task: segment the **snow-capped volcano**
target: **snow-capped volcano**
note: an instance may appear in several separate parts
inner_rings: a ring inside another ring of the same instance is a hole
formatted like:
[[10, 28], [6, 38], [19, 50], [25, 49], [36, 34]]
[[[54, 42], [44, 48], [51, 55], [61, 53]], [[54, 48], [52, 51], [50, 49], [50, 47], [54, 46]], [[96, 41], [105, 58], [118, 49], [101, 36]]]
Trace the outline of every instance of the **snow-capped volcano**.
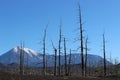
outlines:
[[[40, 67], [38, 66], [42, 67], [43, 65], [43, 55], [39, 53], [38, 52], [28, 48], [24, 48], [23, 50], [22, 48], [24, 55], [24, 65], [32, 66], [36, 67]], [[14, 48], [0, 56], [0, 63], [7, 64], [19, 64], [20, 62], [20, 52], [21, 48], [20, 47], [16, 47]], [[101, 62], [103, 62], [103, 58], [99, 56], [90, 54], [89, 53], [87, 57], [88, 59], [87, 63], [88, 62], [87, 66], [97, 66], [101, 65]], [[80, 53], [72, 53], [71, 58], [71, 64], [81, 64], [81, 58]], [[54, 55], [52, 54], [50, 55], [46, 55], [47, 66], [54, 66]], [[61, 55], [61, 65], [64, 65], [64, 55]], [[70, 55], [68, 53], [67, 58], [67, 63], [68, 63]], [[57, 56], [57, 60], [56, 60], [57, 62], [57, 66], [58, 64], [58, 57], [60, 56]], [[107, 64], [111, 64], [110, 62], [106, 60], [107, 62]]]
[[[39, 53], [31, 49], [25, 48], [23, 50], [22, 48], [24, 55], [24, 63], [26, 66], [28, 62], [28, 65], [32, 66], [36, 66], [39, 62], [40, 64], [42, 60], [42, 54]], [[16, 47], [7, 52], [0, 56], [0, 62], [6, 64], [16, 63], [19, 64], [20, 60], [20, 52], [21, 48], [19, 46], [17, 47]]]

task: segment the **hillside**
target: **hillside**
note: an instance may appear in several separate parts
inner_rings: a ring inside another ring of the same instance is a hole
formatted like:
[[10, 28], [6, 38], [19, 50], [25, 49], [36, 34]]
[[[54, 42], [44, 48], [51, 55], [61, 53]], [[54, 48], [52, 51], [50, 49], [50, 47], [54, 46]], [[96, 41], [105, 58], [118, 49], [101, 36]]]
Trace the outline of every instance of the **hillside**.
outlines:
[[[33, 67], [31, 66], [38, 67], [42, 67], [43, 58], [41, 53], [38, 53], [38, 52], [28, 48], [24, 48], [23, 50], [24, 54], [24, 65], [27, 65]], [[0, 61], [1, 63], [6, 65], [11, 64], [16, 65], [18, 64], [19, 66], [20, 58], [20, 49], [22, 48], [18, 47], [16, 47], [12, 49], [0, 56]], [[87, 66], [97, 66], [102, 65], [103, 58], [97, 55], [89, 54], [88, 55], [88, 62]], [[71, 58], [71, 64], [80, 64], [81, 62], [81, 58], [79, 53], [72, 53]], [[55, 66], [54, 65], [54, 55], [50, 54], [52, 55], [46, 55], [47, 65], [49, 67]], [[61, 65], [64, 65], [64, 55], [61, 55]], [[67, 58], [67, 63], [68, 63], [70, 55], [68, 53]], [[108, 61], [107, 62], [107, 63], [108, 64], [113, 64]], [[58, 55], [57, 57], [57, 66], [58, 64]]]

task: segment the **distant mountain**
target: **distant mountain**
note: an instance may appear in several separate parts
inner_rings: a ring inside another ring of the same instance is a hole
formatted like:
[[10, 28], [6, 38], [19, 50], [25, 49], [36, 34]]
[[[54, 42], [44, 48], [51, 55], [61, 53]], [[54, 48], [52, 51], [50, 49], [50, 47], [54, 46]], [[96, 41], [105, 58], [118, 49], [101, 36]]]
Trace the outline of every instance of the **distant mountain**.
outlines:
[[[14, 63], [19, 64], [20, 60], [20, 52], [21, 48], [19, 47], [15, 47], [17, 48], [14, 48], [0, 56], [0, 62], [5, 64], [9, 64]], [[24, 64], [27, 65], [27, 61], [28, 59], [28, 63], [30, 66], [34, 66], [38, 63], [41, 63], [42, 59], [42, 54], [39, 53], [33, 50], [26, 48], [25, 47], [23, 51], [24, 53]]]
[[[103, 60], [104, 60], [101, 56], [90, 54], [88, 54], [87, 59], [88, 57], [87, 62], [87, 66], [91, 67], [94, 66], [103, 66]], [[71, 58], [71, 64], [81, 64], [81, 57], [80, 53], [72, 53]], [[48, 63], [46, 63], [50, 66], [53, 66], [54, 64], [54, 55], [48, 55], [46, 56], [47, 58]], [[64, 61], [65, 63], [64, 59], [65, 59], [63, 54], [61, 57], [61, 65], [64, 65]], [[106, 64], [108, 65], [112, 65], [112, 63], [106, 60]], [[67, 58], [67, 63], [68, 63], [70, 55], [68, 53]], [[57, 64], [58, 66], [58, 62], [59, 56], [57, 56]], [[85, 55], [84, 56], [85, 58]], [[85, 59], [84, 58], [84, 60], [85, 60]]]
[[[42, 54], [38, 53], [38, 52], [31, 49], [25, 48], [23, 49], [24, 55], [24, 64], [27, 65], [28, 62], [28, 64], [28, 66], [41, 67], [42, 65], [43, 59]], [[0, 56], [0, 63], [9, 65], [10, 66], [18, 66], [20, 61], [20, 52], [21, 48], [19, 47], [15, 47], [17, 48], [14, 48]], [[103, 58], [99, 56], [90, 54], [88, 54], [88, 59], [87, 63], [88, 62], [87, 66], [96, 66], [103, 65]], [[76, 53], [75, 53], [71, 55], [71, 64], [79, 64], [81, 63], [81, 59], [80, 54]], [[54, 55], [46, 55], [47, 62], [47, 66], [54, 66]], [[61, 55], [61, 65], [64, 65], [64, 55]], [[67, 63], [69, 60], [70, 55], [68, 53], [67, 58]], [[107, 62], [107, 63], [108, 64], [113, 64], [108, 61]], [[58, 55], [57, 57], [57, 66], [58, 64]], [[28, 61], [27, 63], [27, 59]]]

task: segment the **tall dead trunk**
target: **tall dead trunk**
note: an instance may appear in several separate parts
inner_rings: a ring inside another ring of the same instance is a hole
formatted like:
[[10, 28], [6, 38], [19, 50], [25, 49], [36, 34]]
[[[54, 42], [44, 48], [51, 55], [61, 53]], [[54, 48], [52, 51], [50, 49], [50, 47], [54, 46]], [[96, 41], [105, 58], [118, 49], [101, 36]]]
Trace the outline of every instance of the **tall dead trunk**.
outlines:
[[81, 53], [80, 51], [81, 56], [81, 60], [82, 70], [82, 76], [84, 76], [85, 71], [84, 73], [85, 69], [84, 71], [84, 60], [83, 47], [83, 34], [82, 23], [82, 19], [80, 6], [79, 4], [79, 17], [80, 21], [79, 19], [80, 29], [80, 38], [81, 44], [80, 42], [81, 49]]
[[43, 74], [45, 77], [46, 73], [46, 34], [48, 25], [47, 25], [44, 31], [43, 42]]
[[24, 45], [21, 41], [20, 52], [20, 79], [22, 79], [24, 72]]
[[88, 53], [88, 49], [87, 45], [88, 41], [88, 37], [86, 38], [85, 47], [85, 52], [86, 50], [85, 59], [85, 77], [87, 73], [87, 60], [88, 56], [86, 55], [88, 55], [87, 51]]
[[62, 25], [62, 22], [60, 22], [60, 28], [59, 33], [60, 31], [59, 36], [59, 62], [58, 73], [59, 77], [61, 74], [61, 43], [62, 33], [61, 29]]
[[56, 74], [57, 70], [57, 66], [56, 63], [57, 65], [56, 59], [57, 61], [57, 49], [55, 47], [54, 51], [55, 53], [55, 57], [54, 68], [54, 76], [58, 75]]
[[85, 54], [86, 52], [85, 57], [85, 77], [87, 73], [87, 61], [88, 55], [87, 57], [88, 53], [87, 55], [88, 49], [87, 45], [88, 41], [88, 37], [86, 38], [85, 47]]
[[28, 63], [29, 60], [28, 59], [28, 54], [26, 55], [27, 57], [27, 61], [26, 72], [28, 75], [28, 66], [29, 68]]
[[70, 48], [70, 52], [69, 61], [68, 71], [68, 75], [71, 76], [71, 50]]
[[106, 50], [105, 41], [105, 37], [103, 33], [103, 49], [104, 61], [104, 76], [106, 76]]
[[66, 39], [64, 37], [64, 53], [65, 61], [64, 59], [65, 63], [65, 76], [68, 76], [67, 67], [67, 62], [66, 49]]
[[54, 46], [53, 41], [52, 44], [54, 51], [54, 76], [58, 75], [56, 74], [57, 68], [57, 61], [56, 63], [57, 57], [57, 50]]

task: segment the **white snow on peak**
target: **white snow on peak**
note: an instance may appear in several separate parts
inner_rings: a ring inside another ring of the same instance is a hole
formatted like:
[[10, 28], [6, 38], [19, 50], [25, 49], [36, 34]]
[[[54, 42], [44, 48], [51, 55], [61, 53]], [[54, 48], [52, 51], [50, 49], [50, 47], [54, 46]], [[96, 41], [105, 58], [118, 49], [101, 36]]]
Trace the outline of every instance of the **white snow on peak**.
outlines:
[[38, 55], [38, 52], [37, 52], [33, 50], [28, 48], [24, 48], [24, 51], [29, 54], [32, 54], [36, 56]]
[[20, 49], [20, 47], [18, 46], [14, 48], [13, 47], [13, 52], [18, 53], [19, 53]]
[[[16, 46], [18, 47], [13, 48], [1, 56], [0, 57], [0, 62], [7, 64], [14, 63], [18, 63], [19, 64], [20, 56], [20, 52], [21, 48], [22, 50], [24, 54], [24, 64], [27, 64], [27, 60], [29, 60], [29, 65], [32, 65], [30, 66], [35, 65], [36, 65], [36, 64], [41, 62], [43, 60], [42, 57], [41, 55], [40, 57], [40, 54], [38, 52], [28, 48], [22, 48], [20, 46]], [[41, 65], [41, 64], [40, 63], [40, 65]]]
[[[38, 52], [35, 51], [31, 49], [27, 48], [22, 48], [24, 52], [28, 54], [32, 57], [34, 54], [34, 56], [38, 56]], [[19, 54], [20, 52], [21, 47], [19, 46], [18, 46], [14, 48], [13, 47], [12, 51]]]

